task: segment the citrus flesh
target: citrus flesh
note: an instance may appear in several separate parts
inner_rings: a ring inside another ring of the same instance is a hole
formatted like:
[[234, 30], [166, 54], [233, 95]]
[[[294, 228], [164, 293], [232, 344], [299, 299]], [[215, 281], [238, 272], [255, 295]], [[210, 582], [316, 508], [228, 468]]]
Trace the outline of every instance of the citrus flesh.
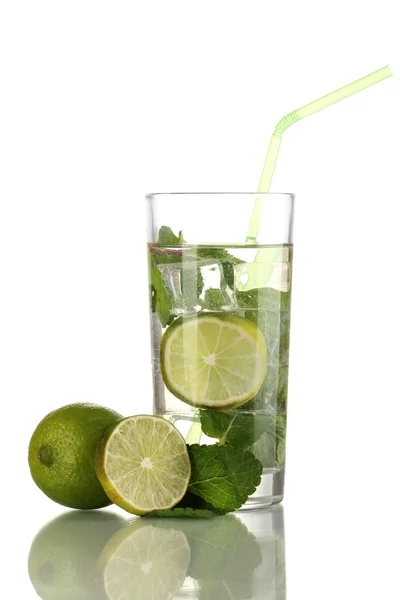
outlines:
[[104, 550], [101, 561], [102, 567], [104, 588], [109, 600], [171, 600], [179, 590], [184, 582], [188, 570], [190, 559], [190, 548], [186, 537], [183, 532], [172, 529], [163, 529], [140, 522], [126, 528], [111, 538]]
[[220, 313], [208, 313], [188, 319], [179, 319], [165, 331], [161, 344], [161, 369], [165, 385], [175, 396], [192, 405], [202, 408], [224, 409], [239, 406], [254, 397], [264, 381], [267, 371], [267, 351], [265, 339], [258, 327], [252, 322], [236, 315], [224, 315]]
[[71, 508], [86, 509], [100, 508], [111, 504], [96, 475], [95, 466], [95, 454], [97, 445], [105, 431], [110, 425], [119, 421], [123, 417], [112, 410], [93, 404], [71, 404], [51, 412], [39, 423], [32, 436], [29, 447], [29, 464], [32, 477], [39, 488], [50, 498], [57, 503]]
[[109, 498], [117, 505], [133, 514], [143, 515], [157, 509], [172, 508], [182, 499], [187, 489], [191, 473], [189, 456], [184, 438], [170, 422], [160, 417], [141, 415], [124, 419], [107, 431], [97, 449], [96, 466], [97, 475]]

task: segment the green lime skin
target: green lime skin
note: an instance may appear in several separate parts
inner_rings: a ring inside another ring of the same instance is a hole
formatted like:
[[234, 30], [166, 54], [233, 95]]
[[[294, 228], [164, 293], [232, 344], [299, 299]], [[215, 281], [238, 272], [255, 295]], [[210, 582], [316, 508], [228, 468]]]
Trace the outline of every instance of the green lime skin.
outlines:
[[98, 560], [109, 539], [118, 531], [126, 525], [126, 520], [114, 513], [103, 511], [73, 511], [63, 514], [50, 522], [41, 529], [32, 542], [28, 562], [29, 576], [37, 594], [43, 600], [105, 600], [106, 596], [103, 589], [101, 574], [98, 570]]
[[45, 495], [61, 505], [78, 509], [93, 509], [105, 507], [111, 504], [96, 475], [95, 464], [96, 446], [107, 428], [121, 419], [121, 415], [109, 409], [93, 404], [71, 404], [50, 413], [39, 423], [30, 440], [28, 458], [32, 478]]

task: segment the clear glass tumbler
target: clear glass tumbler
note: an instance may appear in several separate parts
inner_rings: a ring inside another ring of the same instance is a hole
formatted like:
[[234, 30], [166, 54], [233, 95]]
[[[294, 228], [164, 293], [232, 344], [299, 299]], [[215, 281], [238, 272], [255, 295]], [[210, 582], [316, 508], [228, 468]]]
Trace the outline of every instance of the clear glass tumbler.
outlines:
[[[254, 495], [250, 497], [244, 508], [256, 508], [281, 502], [284, 491], [292, 258], [293, 254], [292, 235], [294, 196], [288, 194], [228, 193], [148, 194], [148, 247], [154, 392], [154, 413], [172, 421], [189, 443], [226, 444], [240, 447], [253, 453], [263, 465], [262, 480]], [[246, 243], [246, 230], [255, 206], [259, 219], [257, 241]]]

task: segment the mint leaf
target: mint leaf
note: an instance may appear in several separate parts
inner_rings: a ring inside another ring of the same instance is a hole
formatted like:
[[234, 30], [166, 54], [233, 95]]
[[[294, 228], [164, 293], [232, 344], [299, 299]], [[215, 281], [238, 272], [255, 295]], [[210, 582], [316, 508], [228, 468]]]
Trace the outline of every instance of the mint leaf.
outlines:
[[174, 317], [171, 313], [173, 305], [173, 299], [171, 294], [165, 285], [162, 277], [157, 265], [157, 260], [154, 255], [150, 254], [150, 297], [151, 309], [153, 313], [157, 313], [163, 327], [165, 327], [173, 321]]
[[159, 230], [158, 239], [158, 244], [165, 246], [169, 246], [180, 245], [184, 243], [182, 231], [179, 232], [179, 236], [175, 235], [170, 227], [166, 226], [161, 226]]
[[265, 412], [252, 414], [235, 411], [201, 411], [200, 417], [203, 431], [207, 436], [218, 439], [221, 444], [227, 444], [247, 450], [255, 455], [264, 468], [272, 468], [279, 465], [284, 461], [285, 453], [285, 442], [286, 422], [284, 417]]
[[278, 416], [271, 421], [271, 426], [269, 430], [264, 432], [252, 445], [248, 447], [248, 450], [253, 453], [263, 466], [265, 468], [273, 468], [282, 465], [285, 459], [286, 433], [286, 422], [284, 418]]
[[207, 502], [200, 497], [188, 491], [187, 491], [183, 499], [177, 504], [175, 508], [189, 508], [193, 510], [203, 510], [207, 511], [212, 512], [216, 515], [220, 516], [226, 514], [227, 510], [219, 509], [216, 508], [211, 504]]
[[203, 432], [209, 437], [218, 439], [221, 445], [227, 443], [233, 446], [243, 448], [247, 448], [251, 445], [268, 429], [272, 415], [266, 413], [257, 415], [236, 411], [220, 411], [202, 410], [200, 414], [200, 419]]
[[182, 500], [172, 509], [156, 510], [149, 513], [145, 517], [153, 517], [178, 518], [182, 517], [191, 518], [210, 518], [224, 515], [227, 511], [218, 509], [201, 498], [189, 492], [187, 492]]
[[183, 508], [178, 508], [176, 507], [171, 509], [155, 510], [144, 516], [147, 518], [157, 517], [164, 518], [189, 518], [208, 519], [212, 518], [216, 516], [215, 512], [209, 510], [190, 508], [189, 507]]
[[209, 310], [216, 311], [220, 310], [222, 306], [226, 304], [226, 300], [221, 290], [220, 289], [208, 288], [205, 293], [204, 298], [204, 307]]
[[192, 472], [189, 484], [188, 491], [202, 498], [218, 509], [229, 511], [234, 511], [244, 504], [249, 496], [254, 493], [261, 480], [262, 465], [250, 452], [228, 446], [204, 445], [189, 445], [188, 450], [192, 467]]

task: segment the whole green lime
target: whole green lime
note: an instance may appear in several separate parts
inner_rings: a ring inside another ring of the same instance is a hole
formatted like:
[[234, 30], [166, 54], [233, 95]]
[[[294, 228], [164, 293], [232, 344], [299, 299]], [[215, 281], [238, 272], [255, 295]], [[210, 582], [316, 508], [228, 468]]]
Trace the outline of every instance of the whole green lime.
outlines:
[[50, 413], [40, 422], [32, 436], [29, 447], [29, 464], [32, 477], [38, 487], [52, 500], [67, 507], [81, 509], [94, 509], [103, 507], [111, 504], [97, 477], [95, 469], [95, 456], [96, 446], [107, 428], [121, 419], [121, 415], [109, 409], [93, 404], [71, 404]]
[[83, 512], [71, 511], [56, 518], [41, 529], [32, 542], [28, 563], [30, 579], [39, 597], [45, 600], [105, 600], [106, 597], [103, 590], [101, 573], [98, 572], [97, 561], [109, 539], [119, 530], [126, 525], [126, 521], [114, 513], [105, 511]]

